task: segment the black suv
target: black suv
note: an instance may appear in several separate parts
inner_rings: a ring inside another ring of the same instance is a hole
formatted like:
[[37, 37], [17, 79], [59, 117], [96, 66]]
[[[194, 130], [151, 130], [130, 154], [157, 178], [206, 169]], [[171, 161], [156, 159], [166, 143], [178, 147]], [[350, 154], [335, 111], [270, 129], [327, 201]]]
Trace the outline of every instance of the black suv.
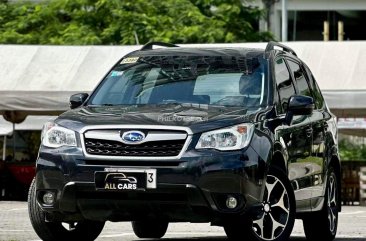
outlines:
[[[165, 234], [169, 222], [209, 222], [213, 225], [223, 226], [228, 237], [234, 240], [285, 241], [291, 234], [295, 218], [303, 219], [306, 238], [326, 241], [333, 240], [336, 234], [340, 204], [340, 162], [337, 143], [337, 129], [335, 117], [329, 110], [310, 70], [296, 55], [292, 49], [271, 41], [265, 49], [237, 48], [188, 48], [162, 43], [150, 43], [122, 58], [111, 70], [90, 95], [84, 93], [73, 95], [70, 99], [70, 110], [59, 116], [54, 122], [45, 124], [37, 164], [37, 173], [29, 193], [29, 214], [34, 229], [43, 240], [95, 240], [102, 231], [105, 221], [131, 221], [134, 232], [139, 238], [160, 238]], [[161, 45], [166, 48], [153, 49], [153, 45]]]

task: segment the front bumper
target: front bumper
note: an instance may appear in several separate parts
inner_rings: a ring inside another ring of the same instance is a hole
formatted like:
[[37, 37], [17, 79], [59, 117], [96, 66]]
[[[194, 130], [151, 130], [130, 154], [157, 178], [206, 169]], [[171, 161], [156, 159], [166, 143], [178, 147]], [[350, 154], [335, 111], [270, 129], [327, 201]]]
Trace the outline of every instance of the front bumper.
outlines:
[[[261, 158], [253, 148], [250, 146], [244, 150], [233, 152], [225, 152], [201, 150], [189, 150], [179, 160], [167, 162], [158, 160], [140, 161], [109, 161], [86, 159], [81, 149], [67, 147], [56, 149], [42, 147], [37, 163], [36, 185], [37, 191], [37, 199], [42, 209], [52, 216], [62, 220], [79, 219], [122, 221], [127, 221], [151, 218], [162, 218], [172, 221], [211, 222], [235, 215], [240, 215], [248, 211], [259, 203], [263, 194], [266, 161]], [[111, 167], [120, 168], [132, 167], [136, 169], [157, 169], [157, 188], [140, 191], [105, 191], [95, 189], [94, 173]], [[49, 190], [56, 192], [56, 202], [52, 205], [45, 205], [42, 201], [42, 194]], [[228, 196], [234, 196], [240, 202], [236, 208], [230, 209], [226, 207], [225, 201]]]

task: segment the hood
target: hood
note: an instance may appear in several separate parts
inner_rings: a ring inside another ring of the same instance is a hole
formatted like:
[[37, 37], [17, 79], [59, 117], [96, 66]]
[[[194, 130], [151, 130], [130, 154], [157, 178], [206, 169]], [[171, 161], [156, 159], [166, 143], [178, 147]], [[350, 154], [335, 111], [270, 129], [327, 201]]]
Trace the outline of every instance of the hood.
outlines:
[[223, 127], [237, 124], [245, 122], [255, 122], [258, 115], [264, 109], [247, 110], [242, 107], [232, 107], [214, 106], [194, 104], [166, 104], [164, 105], [140, 105], [118, 106], [86, 106], [65, 112], [56, 121], [56, 123], [67, 128], [77, 131], [86, 126], [91, 125], [159, 125], [174, 126], [189, 127], [193, 133], [207, 131]]

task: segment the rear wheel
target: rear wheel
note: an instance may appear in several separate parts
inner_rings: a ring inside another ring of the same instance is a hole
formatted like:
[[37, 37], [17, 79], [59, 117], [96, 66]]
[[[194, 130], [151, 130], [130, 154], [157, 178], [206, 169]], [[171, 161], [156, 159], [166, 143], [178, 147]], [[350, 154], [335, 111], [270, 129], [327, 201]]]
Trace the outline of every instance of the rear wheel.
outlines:
[[337, 231], [338, 219], [338, 185], [336, 175], [333, 168], [330, 168], [328, 173], [326, 192], [325, 199], [325, 203], [323, 209], [319, 212], [310, 214], [309, 216], [304, 218], [303, 221], [304, 230], [307, 240], [315, 240], [330, 241], [334, 240]]
[[230, 239], [235, 240], [275, 241], [281, 241], [288, 240], [293, 228], [295, 217], [295, 200], [293, 190], [289, 181], [285, 174], [281, 170], [273, 169], [268, 173], [265, 187], [265, 191], [261, 205], [261, 209], [253, 217], [237, 222], [224, 225], [225, 232]]
[[142, 238], [160, 238], [164, 236], [167, 230], [168, 226], [168, 222], [164, 221], [155, 220], [152, 220], [148, 221], [133, 221], [132, 223], [132, 227], [134, 232], [137, 237]]
[[40, 238], [45, 241], [62, 241], [66, 240], [70, 241], [77, 240], [82, 240], [91, 241], [96, 239], [102, 231], [104, 226], [104, 222], [100, 222], [85, 220], [85, 221], [65, 223], [59, 222], [51, 222], [45, 221], [45, 213], [38, 205], [36, 199], [35, 178], [31, 184], [28, 196], [28, 210], [31, 223], [35, 231]]

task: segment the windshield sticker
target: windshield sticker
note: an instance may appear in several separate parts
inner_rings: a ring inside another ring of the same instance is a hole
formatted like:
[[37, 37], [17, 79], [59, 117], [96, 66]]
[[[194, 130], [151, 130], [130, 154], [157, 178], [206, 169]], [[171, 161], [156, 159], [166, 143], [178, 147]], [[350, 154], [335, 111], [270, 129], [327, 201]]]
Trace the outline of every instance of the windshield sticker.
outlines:
[[123, 71], [112, 71], [110, 76], [112, 77], [116, 77], [121, 76], [123, 75]]
[[140, 57], [129, 57], [124, 59], [119, 63], [122, 64], [127, 64], [136, 63], [139, 58]]

